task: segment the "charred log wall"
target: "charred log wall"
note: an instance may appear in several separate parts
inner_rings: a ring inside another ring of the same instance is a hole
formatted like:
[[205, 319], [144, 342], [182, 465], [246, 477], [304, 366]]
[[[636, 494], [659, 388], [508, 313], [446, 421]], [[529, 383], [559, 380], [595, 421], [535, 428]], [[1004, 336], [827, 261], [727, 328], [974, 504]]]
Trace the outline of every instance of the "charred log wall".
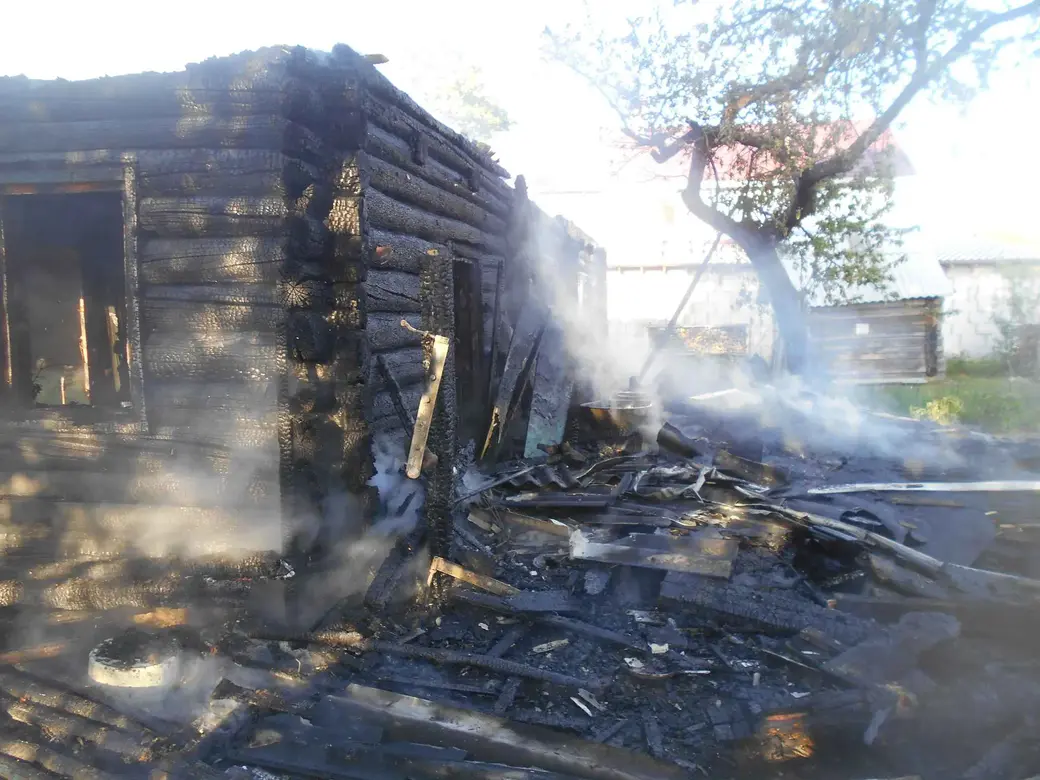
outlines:
[[361, 419], [362, 398], [348, 386], [320, 384], [336, 371], [358, 378], [361, 361], [341, 358], [362, 348], [363, 297], [357, 272], [346, 271], [333, 240], [333, 207], [318, 68], [302, 51], [270, 50], [202, 63], [176, 74], [147, 74], [82, 82], [0, 80], [0, 181], [6, 192], [73, 191], [101, 182], [117, 182], [126, 202], [127, 272], [137, 293], [128, 305], [140, 387], [132, 410], [99, 420], [75, 410], [5, 409], [3, 499], [10, 509], [4, 531], [9, 563], [17, 566], [13, 549], [24, 550], [26, 562], [85, 556], [174, 551], [213, 541], [214, 552], [284, 547], [283, 520], [309, 519], [330, 490], [328, 473], [317, 473], [316, 463], [344, 464], [348, 438], [328, 429], [339, 418]]
[[[126, 554], [141, 537], [202, 538], [205, 527], [227, 525], [229, 542], [312, 552], [369, 512], [373, 432], [388, 432], [407, 442], [412, 430], [398, 410], [416, 411], [429, 369], [428, 344], [409, 326], [454, 338], [428, 444], [440, 463], [427, 480], [428, 514], [443, 543], [453, 494], [460, 403], [487, 419], [487, 399], [523, 299], [533, 294], [532, 266], [519, 249], [545, 227], [527, 220], [527, 195], [506, 185], [507, 173], [482, 149], [436, 121], [351, 50], [340, 46], [330, 57], [295, 49], [274, 49], [208, 61], [176, 74], [147, 74], [82, 82], [0, 81], [0, 185], [20, 192], [72, 191], [104, 182], [124, 194], [130, 341], [134, 349], [134, 408], [106, 419], [58, 410], [9, 409], [5, 500], [52, 502], [26, 509], [26, 529], [41, 516], [68, 516], [71, 504], [83, 507], [69, 525], [91, 529], [88, 541], [72, 544], [57, 530], [38, 560], [90, 554]], [[453, 365], [456, 354], [465, 355], [461, 382]], [[274, 525], [278, 541], [256, 530]], [[461, 299], [465, 316], [455, 328]]]
[[[403, 319], [415, 328], [448, 337], [452, 342], [427, 445], [438, 458], [438, 465], [427, 477], [426, 513], [435, 545], [442, 553], [448, 540], [458, 437], [458, 404], [478, 407], [485, 403], [498, 275], [507, 254], [506, 230], [515, 196], [503, 180], [508, 175], [483, 151], [430, 116], [350, 49], [337, 46], [331, 61], [343, 81], [343, 92], [355, 101], [363, 118], [355, 137], [339, 136], [333, 143], [347, 164], [341, 179], [355, 185], [360, 217], [349, 239], [359, 241], [364, 258], [368, 341], [371, 353], [366, 379], [371, 392], [371, 429], [394, 436], [406, 445], [413, 431], [398, 412], [399, 406], [415, 415], [430, 367], [429, 340], [401, 325]], [[475, 280], [465, 295], [478, 301], [481, 311], [456, 332], [456, 267], [462, 268], [459, 281]], [[465, 354], [464, 376], [455, 375], [458, 354]]]

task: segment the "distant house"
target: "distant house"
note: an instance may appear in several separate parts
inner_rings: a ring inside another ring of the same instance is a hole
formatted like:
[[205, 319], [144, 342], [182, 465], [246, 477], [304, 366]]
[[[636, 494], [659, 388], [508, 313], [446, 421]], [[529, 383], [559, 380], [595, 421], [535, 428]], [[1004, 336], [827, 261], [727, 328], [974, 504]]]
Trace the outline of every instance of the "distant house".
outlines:
[[1005, 337], [1000, 330], [1003, 322], [1007, 329], [1036, 327], [1040, 320], [1040, 243], [987, 237], [974, 237], [964, 240], [947, 242], [938, 248], [937, 255], [951, 284], [944, 320], [944, 339], [948, 354], [970, 357], [987, 357], [1000, 350]]

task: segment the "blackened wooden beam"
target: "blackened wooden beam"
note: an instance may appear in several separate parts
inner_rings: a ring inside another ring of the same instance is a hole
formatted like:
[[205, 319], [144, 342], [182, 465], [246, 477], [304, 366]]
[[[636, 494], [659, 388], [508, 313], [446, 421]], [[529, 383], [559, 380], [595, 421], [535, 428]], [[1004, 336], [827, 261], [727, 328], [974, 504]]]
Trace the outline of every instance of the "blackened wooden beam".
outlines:
[[498, 386], [489, 426], [482, 453], [482, 457], [486, 456], [492, 448], [501, 443], [503, 433], [510, 417], [517, 389], [537, 352], [537, 347], [546, 323], [547, 311], [541, 301], [529, 301], [523, 308], [508, 351], [505, 365]]
[[428, 241], [439, 242], [466, 242], [496, 253], [504, 251], [504, 242], [500, 235], [486, 231], [455, 219], [444, 217], [397, 200], [375, 189], [368, 189], [364, 196], [366, 215], [373, 226], [386, 230], [413, 235]]
[[[455, 361], [453, 351], [449, 349], [443, 364], [443, 378], [437, 394], [426, 445], [439, 460], [427, 478], [424, 512], [432, 554], [445, 556], [449, 554], [452, 537], [455, 484], [454, 468], [457, 448], [457, 424]], [[450, 346], [454, 341], [455, 323], [454, 267], [450, 257], [428, 256], [421, 270], [422, 330], [445, 338]], [[423, 339], [424, 369], [429, 373], [435, 364], [435, 338]]]
[[523, 725], [497, 717], [438, 704], [430, 701], [399, 695], [357, 685], [350, 685], [344, 698], [348, 706], [376, 721], [385, 724], [391, 738], [397, 732], [409, 732], [413, 740], [431, 741], [435, 744], [453, 744], [466, 750], [475, 759], [537, 768], [592, 780], [678, 780], [689, 775], [678, 767], [636, 753], [578, 739], [555, 730]]
[[303, 126], [278, 116], [250, 116], [215, 119], [208, 116], [153, 119], [147, 118], [110, 119], [95, 121], [4, 124], [0, 129], [0, 153], [49, 152], [107, 149], [171, 149], [235, 147], [241, 149], [277, 150], [309, 160], [321, 160], [322, 142], [313, 132]]
[[449, 190], [443, 189], [373, 155], [363, 155], [361, 159], [362, 170], [367, 174], [370, 185], [394, 199], [411, 204], [437, 214], [464, 222], [480, 229], [499, 234], [504, 233], [506, 226], [503, 219]]

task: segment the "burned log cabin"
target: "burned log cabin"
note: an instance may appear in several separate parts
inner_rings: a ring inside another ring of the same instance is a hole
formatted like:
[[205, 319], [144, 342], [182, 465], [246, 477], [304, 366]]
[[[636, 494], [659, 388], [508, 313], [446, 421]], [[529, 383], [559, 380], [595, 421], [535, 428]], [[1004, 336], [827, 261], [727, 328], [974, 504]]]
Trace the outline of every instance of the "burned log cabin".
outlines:
[[603, 254], [572, 226], [542, 214], [487, 152], [437, 121], [386, 80], [364, 57], [341, 45], [329, 54], [279, 47], [205, 62], [175, 73], [130, 75], [81, 82], [0, 80], [0, 276], [2, 280], [2, 564], [13, 583], [7, 604], [24, 598], [25, 573], [47, 564], [110, 557], [241, 556], [259, 551], [306, 559], [377, 513], [372, 440], [381, 433], [407, 447], [431, 366], [434, 334], [451, 342], [426, 445], [436, 465], [425, 475], [427, 521], [447, 533], [459, 444], [484, 437], [495, 398], [504, 396], [516, 421], [515, 384], [500, 388], [518, 318], [539, 293], [537, 266], [549, 264], [573, 300], [601, 308]]

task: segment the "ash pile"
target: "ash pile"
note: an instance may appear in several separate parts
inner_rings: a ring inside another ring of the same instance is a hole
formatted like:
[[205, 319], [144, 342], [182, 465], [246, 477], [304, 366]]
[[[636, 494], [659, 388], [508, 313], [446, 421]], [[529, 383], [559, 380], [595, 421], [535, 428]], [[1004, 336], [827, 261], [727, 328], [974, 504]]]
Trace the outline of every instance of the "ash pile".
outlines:
[[422, 527], [401, 538], [363, 590], [300, 634], [232, 610], [217, 621], [197, 607], [115, 610], [75, 625], [76, 644], [40, 645], [0, 658], [0, 777], [166, 777], [416, 779], [455, 777], [632, 780], [667, 778], [1031, 778], [1040, 768], [1033, 727], [1040, 708], [1040, 680], [1032, 618], [1040, 587], [1035, 566], [1038, 465], [1035, 446], [856, 412], [810, 395], [725, 392], [668, 407], [665, 422], [629, 397], [605, 414], [579, 414], [564, 442], [535, 457], [468, 473], [459, 485], [449, 548], [432, 555], [425, 538], [445, 535]]

